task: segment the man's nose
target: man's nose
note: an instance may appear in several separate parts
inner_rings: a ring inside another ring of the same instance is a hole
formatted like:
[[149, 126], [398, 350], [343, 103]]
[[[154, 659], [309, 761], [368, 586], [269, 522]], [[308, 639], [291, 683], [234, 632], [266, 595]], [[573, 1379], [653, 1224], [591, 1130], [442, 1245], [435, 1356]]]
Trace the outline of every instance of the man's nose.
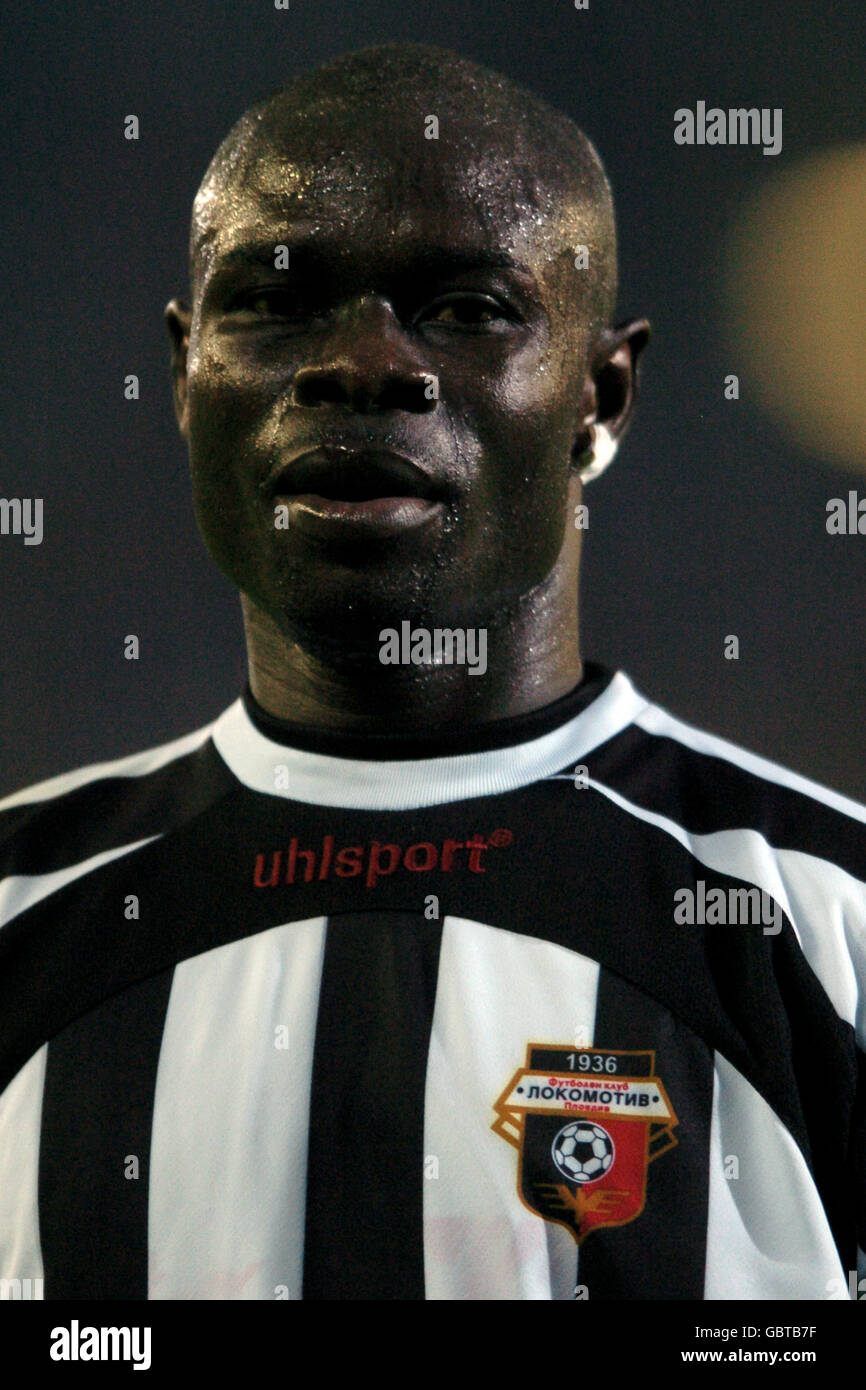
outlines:
[[335, 404], [345, 406], [362, 414], [396, 410], [424, 413], [435, 408], [438, 392], [431, 374], [388, 303], [376, 296], [365, 296], [348, 305], [344, 305], [333, 317], [330, 330], [319, 337], [314, 359], [300, 366], [293, 379], [293, 400], [296, 405], [310, 407]]

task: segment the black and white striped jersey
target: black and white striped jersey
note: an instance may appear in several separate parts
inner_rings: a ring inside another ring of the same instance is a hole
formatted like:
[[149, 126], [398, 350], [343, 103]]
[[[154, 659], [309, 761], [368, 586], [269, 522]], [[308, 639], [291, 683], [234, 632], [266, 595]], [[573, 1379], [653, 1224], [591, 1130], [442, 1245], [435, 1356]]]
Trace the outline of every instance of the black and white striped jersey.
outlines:
[[46, 781], [0, 802], [0, 1277], [52, 1299], [814, 1299], [858, 1297], [858, 1247], [866, 1246], [866, 808], [683, 723], [640, 696], [625, 675], [590, 664], [579, 688], [543, 711], [429, 738], [319, 734], [269, 719], [246, 692], [211, 725], [163, 747]]

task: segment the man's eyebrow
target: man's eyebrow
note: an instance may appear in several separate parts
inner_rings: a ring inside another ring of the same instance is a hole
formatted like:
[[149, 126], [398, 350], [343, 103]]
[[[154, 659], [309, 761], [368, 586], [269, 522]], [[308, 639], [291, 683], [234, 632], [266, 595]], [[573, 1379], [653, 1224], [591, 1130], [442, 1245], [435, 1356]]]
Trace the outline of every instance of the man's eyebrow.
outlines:
[[416, 263], [433, 271], [442, 270], [509, 269], [525, 273], [529, 273], [529, 267], [522, 264], [507, 252], [491, 250], [486, 248], [431, 247], [420, 248], [413, 258]]
[[214, 257], [212, 264], [213, 271], [222, 271], [237, 266], [260, 265], [274, 269], [277, 246], [289, 244], [276, 240], [272, 242], [252, 245], [243, 245], [221, 253]]
[[[308, 264], [334, 265], [345, 262], [346, 240], [308, 236], [294, 236], [287, 234], [282, 240], [242, 245], [218, 254], [212, 264], [212, 273], [221, 273], [239, 266], [274, 268], [276, 246], [287, 246], [291, 263], [292, 255]], [[415, 249], [409, 259], [413, 268], [432, 273], [456, 272], [489, 269], [509, 269], [525, 276], [531, 275], [531, 269], [506, 252], [487, 248], [468, 248], [424, 245]]]

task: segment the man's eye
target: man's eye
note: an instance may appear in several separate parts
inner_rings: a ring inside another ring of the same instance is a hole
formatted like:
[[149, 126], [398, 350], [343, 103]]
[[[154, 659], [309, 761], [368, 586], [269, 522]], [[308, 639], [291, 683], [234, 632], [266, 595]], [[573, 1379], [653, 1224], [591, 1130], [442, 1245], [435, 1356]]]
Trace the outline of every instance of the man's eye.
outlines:
[[291, 303], [289, 295], [285, 291], [267, 290], [246, 295], [237, 307], [261, 316], [289, 316], [291, 312]]
[[502, 307], [493, 300], [479, 295], [460, 295], [438, 301], [425, 310], [419, 317], [424, 322], [467, 327], [483, 326], [508, 317]]

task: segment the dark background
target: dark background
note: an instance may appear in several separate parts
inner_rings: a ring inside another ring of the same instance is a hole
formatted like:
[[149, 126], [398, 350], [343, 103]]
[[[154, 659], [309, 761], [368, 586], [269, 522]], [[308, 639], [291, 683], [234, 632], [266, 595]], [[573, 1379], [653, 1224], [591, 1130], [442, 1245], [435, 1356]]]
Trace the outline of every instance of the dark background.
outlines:
[[[644, 362], [643, 399], [630, 435], [610, 473], [588, 490], [591, 516], [582, 585], [584, 653], [626, 670], [645, 692], [679, 715], [865, 801], [866, 537], [827, 536], [826, 501], [858, 485], [857, 475], [815, 455], [760, 411], [746, 377], [738, 403], [723, 399], [723, 376], [740, 368], [726, 341], [718, 272], [726, 236], [742, 203], [803, 156], [866, 135], [866, 5], [855, 3], [594, 0], [581, 12], [568, 0], [463, 0], [445, 6], [406, 0], [294, 0], [286, 13], [267, 0], [151, 0], [118, 4], [90, 1], [17, 9], [0, 58], [0, 89], [4, 94], [3, 320], [5, 381], [0, 496], [44, 498], [44, 543], [0, 535], [2, 701], [0, 705], [0, 791], [170, 739], [208, 722], [239, 694], [245, 671], [238, 597], [209, 561], [194, 528], [185, 455], [171, 412], [163, 305], [186, 286], [186, 240], [190, 203], [213, 149], [247, 104], [293, 74], [349, 49], [392, 39], [442, 43], [521, 80], [577, 119], [598, 146], [614, 186], [620, 232], [621, 316], [646, 312], [656, 332]], [[673, 141], [673, 111], [701, 100], [712, 106], [783, 107], [784, 147], [773, 159], [754, 147], [682, 148]], [[803, 335], [814, 354], [856, 349], [828, 342], [807, 323]], [[133, 371], [141, 380], [141, 400], [125, 402], [122, 378]], [[123, 118], [133, 112], [142, 124], [138, 142], [123, 139]], [[122, 658], [126, 633], [141, 637], [141, 660]], [[740, 661], [723, 660], [723, 638], [740, 637]]]

